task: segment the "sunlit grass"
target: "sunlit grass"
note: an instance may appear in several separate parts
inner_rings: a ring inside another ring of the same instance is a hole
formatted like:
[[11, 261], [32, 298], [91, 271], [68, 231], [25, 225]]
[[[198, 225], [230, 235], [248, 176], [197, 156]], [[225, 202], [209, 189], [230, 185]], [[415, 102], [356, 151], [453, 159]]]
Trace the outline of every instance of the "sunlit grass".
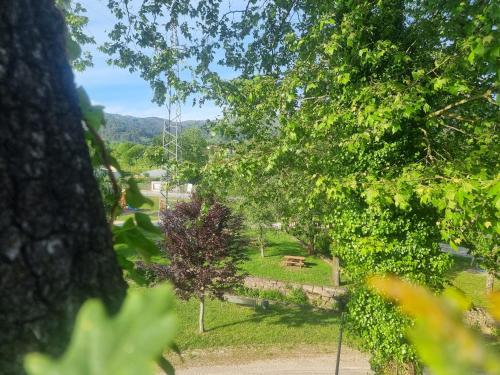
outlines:
[[[319, 258], [311, 256], [307, 256], [307, 252], [295, 238], [285, 232], [273, 230], [266, 231], [266, 245], [263, 259], [260, 255], [260, 251], [255, 244], [249, 246], [247, 252], [248, 260], [242, 264], [242, 269], [250, 275], [253, 276], [297, 283], [319, 285], [332, 285], [332, 273], [331, 266]], [[286, 267], [281, 264], [284, 256], [302, 256], [306, 257], [306, 267], [300, 268]], [[252, 230], [247, 232], [251, 238], [255, 238], [255, 234]]]
[[[479, 269], [471, 264], [471, 259], [457, 256], [453, 256], [453, 266], [450, 272], [451, 284], [466, 294], [476, 306], [485, 306], [487, 302], [485, 290], [486, 280], [486, 274], [479, 272]], [[497, 278], [495, 282], [495, 290], [500, 290], [500, 280]]]
[[177, 310], [179, 322], [179, 332], [176, 341], [181, 350], [242, 346], [275, 345], [321, 344], [330, 343], [334, 344], [338, 338], [340, 316], [335, 312], [287, 307], [275, 305], [266, 311], [215, 300], [208, 300], [206, 304], [206, 333], [198, 334], [198, 313], [199, 303], [195, 298], [188, 301], [178, 301]]

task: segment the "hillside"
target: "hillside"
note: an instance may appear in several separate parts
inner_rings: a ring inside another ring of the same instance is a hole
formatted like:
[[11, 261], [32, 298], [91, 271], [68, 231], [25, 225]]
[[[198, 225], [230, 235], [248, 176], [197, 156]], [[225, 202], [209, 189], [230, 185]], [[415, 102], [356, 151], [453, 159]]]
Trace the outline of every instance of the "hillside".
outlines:
[[[132, 116], [115, 114], [105, 113], [106, 124], [101, 131], [101, 135], [104, 140], [111, 142], [130, 142], [146, 144], [154, 137], [162, 133], [164, 119], [156, 117], [151, 117], [141, 118]], [[203, 121], [181, 121], [181, 131], [188, 128], [195, 127], [202, 127], [207, 122], [202, 120]]]

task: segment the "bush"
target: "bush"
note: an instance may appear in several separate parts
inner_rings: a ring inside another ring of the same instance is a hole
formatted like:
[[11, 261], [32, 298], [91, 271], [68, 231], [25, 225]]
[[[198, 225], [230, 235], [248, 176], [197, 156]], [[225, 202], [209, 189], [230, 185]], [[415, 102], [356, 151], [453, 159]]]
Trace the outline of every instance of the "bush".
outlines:
[[286, 299], [291, 303], [297, 304], [300, 305], [305, 305], [309, 304], [309, 301], [304, 291], [300, 288], [292, 288], [290, 292], [286, 295]]
[[308, 305], [310, 304], [306, 295], [304, 291], [299, 288], [295, 288], [291, 289], [289, 293], [285, 294], [280, 292], [276, 290], [271, 290], [253, 289], [242, 286], [240, 286], [233, 289], [233, 292], [238, 295], [247, 297], [264, 299], [299, 305]]
[[286, 296], [280, 292], [275, 290], [258, 290], [259, 298], [264, 299], [268, 299], [278, 301], [286, 302]]
[[253, 289], [248, 288], [241, 285], [234, 287], [232, 290], [233, 293], [240, 296], [245, 296], [255, 298], [259, 298], [259, 290]]
[[[445, 275], [450, 263], [448, 255], [441, 252], [437, 244], [439, 237], [435, 224], [437, 219], [431, 210], [419, 212], [417, 206], [408, 211], [381, 209], [373, 207], [361, 215], [349, 215], [348, 211], [344, 213], [344, 221], [350, 225], [338, 238], [335, 250], [344, 262], [345, 270], [353, 282], [353, 289], [348, 305], [350, 328], [361, 339], [361, 343], [372, 353], [372, 367], [377, 374], [384, 373], [386, 366], [404, 367], [408, 365], [419, 366], [415, 352], [405, 336], [405, 333], [412, 323], [411, 319], [403, 316], [393, 304], [384, 300], [364, 287], [365, 277], [374, 274], [394, 274], [419, 284], [428, 286], [435, 291], [440, 291], [445, 281]], [[352, 237], [352, 227], [360, 236]]]

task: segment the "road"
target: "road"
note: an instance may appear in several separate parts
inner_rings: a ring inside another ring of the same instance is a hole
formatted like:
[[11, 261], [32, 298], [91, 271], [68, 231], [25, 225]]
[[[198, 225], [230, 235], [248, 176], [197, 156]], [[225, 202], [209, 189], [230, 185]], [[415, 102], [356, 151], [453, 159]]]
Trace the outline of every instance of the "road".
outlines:
[[[169, 192], [168, 195], [169, 198], [180, 199], [189, 199], [191, 195], [190, 193], [183, 193], [173, 192]], [[141, 193], [145, 196], [159, 196], [162, 194], [158, 191], [146, 190], [141, 190]]]
[[[188, 363], [186, 368], [176, 368], [176, 374], [181, 375], [288, 375], [292, 374], [323, 375], [331, 375], [335, 374], [336, 357], [334, 353], [329, 354], [318, 354], [320, 355], [308, 354], [303, 355], [297, 354], [290, 357], [282, 356], [275, 358], [256, 360], [249, 360], [241, 359], [237, 362], [225, 364], [221, 363], [209, 365], [191, 366]], [[363, 375], [372, 374], [369, 364], [367, 355], [353, 349], [343, 347], [339, 375]]]

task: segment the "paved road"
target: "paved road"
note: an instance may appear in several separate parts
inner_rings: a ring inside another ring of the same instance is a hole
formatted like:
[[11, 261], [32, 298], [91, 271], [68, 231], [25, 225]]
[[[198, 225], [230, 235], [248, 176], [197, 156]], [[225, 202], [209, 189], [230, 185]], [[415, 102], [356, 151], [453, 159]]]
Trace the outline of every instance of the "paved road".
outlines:
[[[187, 193], [169, 192], [168, 194], [169, 198], [184, 199], [189, 199], [191, 195], [192, 194]], [[160, 192], [156, 191], [148, 190], [141, 190], [141, 193], [145, 196], [159, 196], [161, 195]]]
[[[176, 374], [181, 375], [283, 375], [296, 374], [319, 375], [333, 375], [335, 372], [336, 359], [334, 354], [322, 354], [320, 355], [306, 355], [302, 357], [294, 356], [292, 358], [282, 357], [274, 359], [256, 360], [248, 362], [203, 366], [180, 368], [176, 369]], [[353, 349], [345, 348], [343, 350], [340, 367], [340, 375], [363, 375], [372, 374], [369, 364], [367, 355], [361, 353]]]

